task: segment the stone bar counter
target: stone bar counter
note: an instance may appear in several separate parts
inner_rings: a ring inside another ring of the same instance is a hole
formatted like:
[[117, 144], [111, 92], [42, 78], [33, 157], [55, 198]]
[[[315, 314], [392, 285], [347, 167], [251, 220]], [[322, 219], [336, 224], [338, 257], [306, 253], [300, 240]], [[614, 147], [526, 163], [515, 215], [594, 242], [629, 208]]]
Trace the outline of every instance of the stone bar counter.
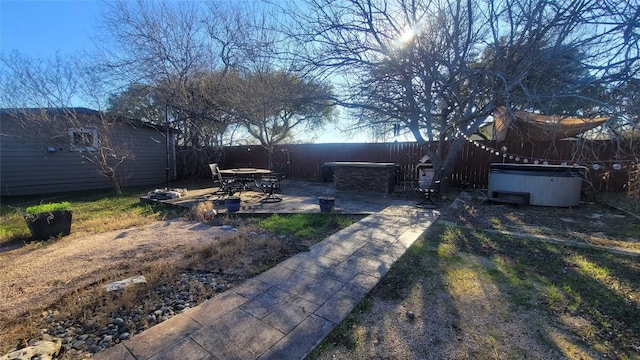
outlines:
[[368, 192], [393, 193], [395, 184], [395, 175], [396, 163], [360, 162], [325, 162], [324, 165], [332, 168], [334, 176], [336, 190], [354, 190]]

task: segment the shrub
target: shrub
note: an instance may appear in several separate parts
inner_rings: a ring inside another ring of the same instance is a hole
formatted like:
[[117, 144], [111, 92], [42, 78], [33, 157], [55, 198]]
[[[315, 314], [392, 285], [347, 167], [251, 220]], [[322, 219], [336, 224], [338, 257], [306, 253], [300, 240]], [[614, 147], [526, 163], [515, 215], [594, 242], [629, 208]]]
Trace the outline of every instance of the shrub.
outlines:
[[28, 214], [32, 215], [40, 213], [56, 211], [62, 211], [71, 210], [71, 204], [66, 201], [64, 202], [41, 204], [28, 207], [25, 211]]

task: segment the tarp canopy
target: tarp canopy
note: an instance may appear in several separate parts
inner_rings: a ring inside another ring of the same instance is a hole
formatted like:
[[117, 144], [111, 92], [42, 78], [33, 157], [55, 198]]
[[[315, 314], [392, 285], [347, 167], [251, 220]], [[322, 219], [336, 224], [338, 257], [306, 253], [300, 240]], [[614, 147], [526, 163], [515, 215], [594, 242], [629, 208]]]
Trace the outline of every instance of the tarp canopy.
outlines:
[[506, 107], [502, 106], [496, 108], [493, 113], [494, 121], [494, 139], [498, 142], [504, 141], [511, 142], [528, 142], [549, 141], [572, 137], [594, 128], [606, 122], [610, 117], [581, 118], [574, 117], [552, 116], [536, 114], [523, 111], [507, 111]]

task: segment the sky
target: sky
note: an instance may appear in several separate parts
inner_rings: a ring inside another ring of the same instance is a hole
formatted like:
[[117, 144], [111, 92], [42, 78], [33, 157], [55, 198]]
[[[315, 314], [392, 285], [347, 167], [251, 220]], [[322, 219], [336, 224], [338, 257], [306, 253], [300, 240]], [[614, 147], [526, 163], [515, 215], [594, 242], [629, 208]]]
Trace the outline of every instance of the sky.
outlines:
[[59, 51], [63, 54], [70, 54], [92, 46], [92, 36], [94, 25], [99, 13], [99, 2], [89, 0], [61, 1], [28, 1], [0, 0], [0, 49], [3, 53], [15, 50], [34, 57], [49, 57]]
[[[77, 53], [83, 50], [90, 50], [93, 46], [93, 36], [96, 23], [99, 17], [100, 7], [100, 2], [92, 0], [41, 0], [37, 1], [23, 0], [0, 0], [0, 52], [7, 53], [16, 50], [23, 54], [36, 58], [48, 58], [59, 52], [63, 55]], [[363, 142], [367, 140], [364, 134], [349, 137], [343, 134], [336, 128], [330, 125], [316, 137], [315, 142]]]

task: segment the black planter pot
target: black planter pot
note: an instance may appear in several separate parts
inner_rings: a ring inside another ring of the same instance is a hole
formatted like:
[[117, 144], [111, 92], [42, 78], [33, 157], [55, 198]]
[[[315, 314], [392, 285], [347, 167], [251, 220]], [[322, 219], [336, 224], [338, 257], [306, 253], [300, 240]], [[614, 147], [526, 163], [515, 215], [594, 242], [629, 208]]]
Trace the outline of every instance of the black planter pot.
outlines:
[[72, 210], [55, 210], [57, 211], [46, 212], [30, 215], [25, 215], [24, 218], [31, 233], [34, 240], [47, 240], [52, 237], [65, 236], [69, 235], [71, 230], [72, 214]]
[[334, 208], [335, 198], [333, 197], [326, 196], [323, 196], [319, 197], [319, 205], [322, 213], [323, 212], [332, 212]]
[[241, 199], [239, 198], [227, 198], [229, 199], [225, 199], [225, 206], [228, 212], [237, 212], [240, 210], [241, 204]]

